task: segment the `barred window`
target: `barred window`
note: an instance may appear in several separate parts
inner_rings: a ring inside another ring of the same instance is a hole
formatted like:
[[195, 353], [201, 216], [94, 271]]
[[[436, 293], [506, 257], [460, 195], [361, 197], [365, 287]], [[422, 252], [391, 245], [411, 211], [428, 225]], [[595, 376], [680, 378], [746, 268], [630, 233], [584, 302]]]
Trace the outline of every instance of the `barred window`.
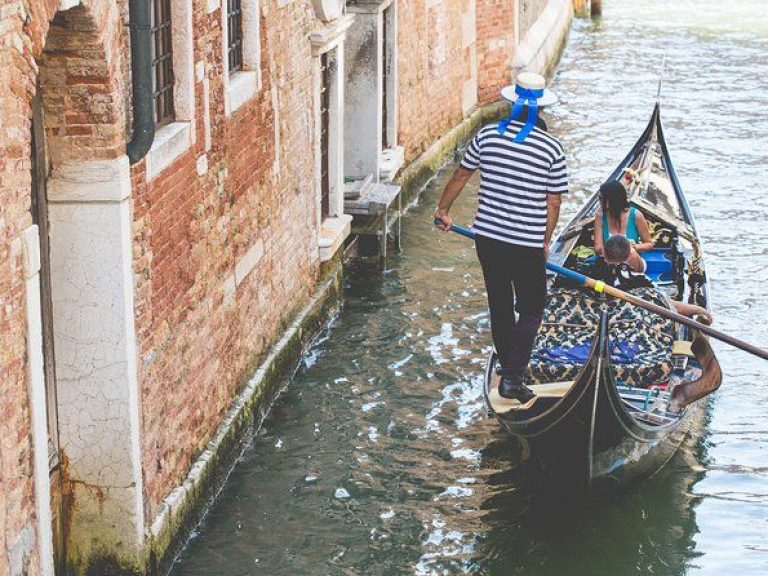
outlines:
[[382, 39], [382, 88], [383, 92], [382, 97], [382, 149], [387, 149], [390, 144], [388, 140], [388, 135], [389, 113], [388, 106], [389, 92], [388, 94], [390, 72], [388, 58], [388, 44], [390, 31], [388, 29], [388, 11], [393, 9], [389, 7], [384, 14], [381, 31]]
[[174, 84], [171, 29], [171, 13], [170, 0], [152, 0], [152, 56], [153, 78], [154, 115], [156, 125], [161, 126], [174, 121], [174, 109], [173, 92]]
[[320, 119], [321, 123], [320, 130], [321, 172], [321, 216], [323, 219], [328, 217], [330, 213], [330, 154], [330, 107], [331, 75], [329, 54], [326, 52], [320, 56], [321, 78]]
[[228, 8], [227, 19], [228, 17], [228, 38], [227, 42], [228, 64], [228, 68], [230, 72], [235, 72], [243, 69], [243, 19], [242, 0], [227, 0]]

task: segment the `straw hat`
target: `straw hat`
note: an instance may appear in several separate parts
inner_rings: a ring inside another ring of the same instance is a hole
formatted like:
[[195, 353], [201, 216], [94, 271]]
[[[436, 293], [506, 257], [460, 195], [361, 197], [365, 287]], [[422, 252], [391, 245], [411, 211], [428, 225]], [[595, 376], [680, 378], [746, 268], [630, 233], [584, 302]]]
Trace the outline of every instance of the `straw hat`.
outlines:
[[517, 76], [516, 85], [511, 85], [504, 87], [501, 91], [501, 96], [506, 100], [513, 103], [519, 98], [515, 88], [519, 86], [521, 89], [536, 90], [543, 90], [543, 95], [537, 99], [538, 106], [542, 107], [554, 104], [558, 101], [556, 95], [546, 88], [546, 82], [543, 76], [539, 74], [531, 72], [522, 72]]

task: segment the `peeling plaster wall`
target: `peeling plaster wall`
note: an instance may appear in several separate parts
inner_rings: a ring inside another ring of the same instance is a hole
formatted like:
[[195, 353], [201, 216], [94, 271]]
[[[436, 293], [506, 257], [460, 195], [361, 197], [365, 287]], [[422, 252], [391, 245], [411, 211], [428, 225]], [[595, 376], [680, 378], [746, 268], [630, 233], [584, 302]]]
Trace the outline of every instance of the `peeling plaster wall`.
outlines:
[[71, 507], [68, 512], [73, 529], [68, 533], [68, 555], [71, 559], [86, 559], [91, 556], [95, 530], [102, 545], [115, 547], [127, 557], [139, 557], [144, 531], [141, 467], [139, 451], [139, 411], [134, 323], [129, 171], [127, 156], [113, 161], [92, 161], [56, 171], [49, 182], [49, 215], [51, 227], [51, 264], [59, 423], [59, 430], [70, 486]]
[[347, 69], [346, 77], [345, 152], [345, 175], [361, 178], [371, 174], [378, 176], [378, 164], [381, 147], [381, 112], [383, 97], [382, 75], [383, 45], [380, 32], [383, 15], [375, 5], [364, 5], [365, 11], [355, 7], [355, 16], [346, 45]]
[[[74, 165], [82, 176], [89, 161], [99, 164], [85, 184], [105, 178], [105, 166], [120, 156], [125, 145], [125, 98], [121, 59], [126, 39], [120, 11], [123, 4], [98, 0], [61, 4], [48, 0], [6, 3], [0, 13], [0, 41], [0, 111], [4, 122], [0, 131], [0, 284], [0, 310], [26, 312], [26, 318], [16, 316], [0, 322], [2, 393], [0, 397], [0, 574], [51, 574], [53, 562], [45, 410], [45, 384], [41, 367], [40, 296], [37, 274], [30, 268], [37, 227], [31, 226], [31, 101], [39, 83], [43, 101], [48, 165], [75, 193], [69, 204], [61, 186], [58, 206], [50, 209], [52, 247], [58, 271], [53, 273], [55, 338], [60, 348], [59, 393], [68, 405], [61, 409], [62, 446], [75, 505], [68, 516], [71, 551], [78, 555], [92, 546], [113, 547], [117, 554], [127, 551], [135, 559], [143, 538], [143, 517], [138, 449], [138, 408], [134, 358], [129, 349], [135, 342], [130, 332], [133, 322], [129, 199], [130, 189], [120, 198], [107, 198], [104, 212], [121, 212], [120, 226], [100, 212], [98, 204], [83, 194], [83, 182], [65, 168]], [[122, 282], [102, 272], [116, 266], [123, 271]], [[123, 259], [113, 260], [108, 250], [117, 243]], [[125, 397], [133, 395], [132, 411], [126, 410]], [[22, 270], [28, 276], [26, 289], [21, 291]], [[81, 218], [90, 211], [94, 219]]]

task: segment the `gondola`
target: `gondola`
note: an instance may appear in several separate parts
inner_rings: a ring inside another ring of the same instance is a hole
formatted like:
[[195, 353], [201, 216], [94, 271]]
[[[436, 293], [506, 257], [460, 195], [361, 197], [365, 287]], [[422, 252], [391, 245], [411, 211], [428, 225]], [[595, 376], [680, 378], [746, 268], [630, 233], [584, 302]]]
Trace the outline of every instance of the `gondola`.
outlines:
[[[586, 292], [561, 277], [548, 277], [549, 303], [535, 343], [527, 383], [537, 396], [525, 405], [499, 396], [497, 390], [500, 378], [496, 354], [492, 352], [485, 370], [485, 397], [489, 409], [510, 433], [527, 442], [531, 461], [556, 488], [595, 491], [623, 490], [654, 475], [669, 461], [703, 412], [703, 398], [719, 387], [723, 376], [706, 336], [626, 303]], [[633, 177], [628, 189], [630, 203], [645, 214], [651, 228], [655, 248], [644, 255], [654, 287], [638, 289], [639, 296], [668, 307], [672, 298], [709, 307], [710, 300], [702, 250], [691, 210], [683, 194], [667, 149], [657, 102], [645, 131], [609, 179], [621, 179], [629, 168]], [[549, 261], [587, 273], [594, 264], [594, 216], [600, 201], [596, 192], [553, 242]]]

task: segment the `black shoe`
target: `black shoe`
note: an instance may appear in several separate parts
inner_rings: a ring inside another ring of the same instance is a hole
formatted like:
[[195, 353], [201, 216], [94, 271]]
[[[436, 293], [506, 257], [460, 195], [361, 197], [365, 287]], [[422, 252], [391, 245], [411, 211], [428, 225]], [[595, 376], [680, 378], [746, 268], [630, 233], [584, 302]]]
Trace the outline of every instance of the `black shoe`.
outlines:
[[518, 379], [514, 379], [509, 377], [502, 377], [498, 390], [500, 396], [507, 399], [514, 399], [524, 404], [535, 398], [535, 394]]

